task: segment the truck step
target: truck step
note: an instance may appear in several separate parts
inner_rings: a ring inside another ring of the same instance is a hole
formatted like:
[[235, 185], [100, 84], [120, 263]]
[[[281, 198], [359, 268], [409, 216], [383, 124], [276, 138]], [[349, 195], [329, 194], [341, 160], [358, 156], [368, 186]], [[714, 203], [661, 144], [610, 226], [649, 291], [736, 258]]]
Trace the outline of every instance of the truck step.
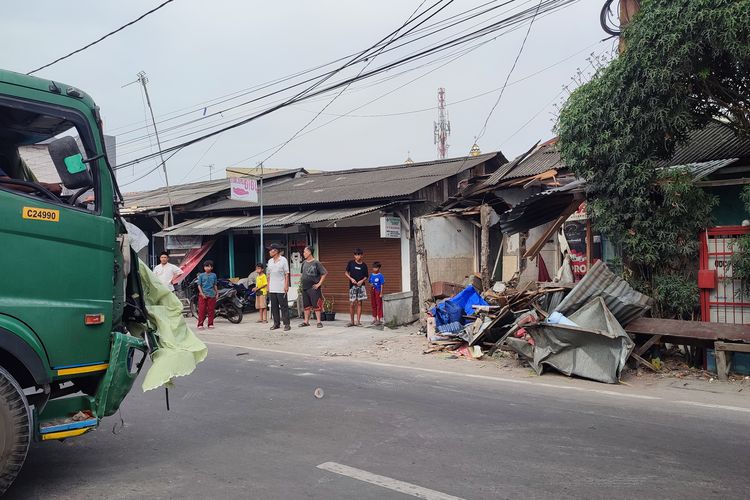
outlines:
[[57, 421], [45, 422], [40, 423], [40, 427], [39, 432], [41, 436], [42, 440], [49, 440], [62, 439], [81, 435], [97, 427], [99, 421], [95, 416], [86, 420], [61, 422]]

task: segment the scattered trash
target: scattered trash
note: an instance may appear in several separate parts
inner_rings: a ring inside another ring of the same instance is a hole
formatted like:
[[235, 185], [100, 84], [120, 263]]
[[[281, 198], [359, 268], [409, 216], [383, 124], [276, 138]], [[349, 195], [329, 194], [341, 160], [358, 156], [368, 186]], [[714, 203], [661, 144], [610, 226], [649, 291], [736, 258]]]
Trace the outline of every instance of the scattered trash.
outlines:
[[323, 398], [325, 394], [323, 389], [321, 388], [317, 388], [314, 390], [314, 394], [315, 398], [320, 399], [322, 399]]
[[249, 352], [240, 352], [242, 353], [237, 353], [236, 356], [240, 356], [249, 355]]

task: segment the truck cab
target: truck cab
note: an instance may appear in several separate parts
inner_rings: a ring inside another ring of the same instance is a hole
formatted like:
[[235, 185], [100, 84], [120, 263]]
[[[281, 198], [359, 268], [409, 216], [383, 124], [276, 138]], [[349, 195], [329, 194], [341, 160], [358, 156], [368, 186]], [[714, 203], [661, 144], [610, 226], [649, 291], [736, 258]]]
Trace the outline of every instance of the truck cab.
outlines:
[[147, 323], [134, 252], [130, 249], [126, 227], [118, 214], [119, 190], [106, 153], [99, 110], [90, 97], [81, 90], [62, 83], [0, 70], [0, 283], [0, 495], [10, 485], [25, 458], [30, 442], [72, 438], [96, 428], [100, 419], [115, 412], [132, 385], [148, 352], [147, 339], [129, 334], [134, 326]]

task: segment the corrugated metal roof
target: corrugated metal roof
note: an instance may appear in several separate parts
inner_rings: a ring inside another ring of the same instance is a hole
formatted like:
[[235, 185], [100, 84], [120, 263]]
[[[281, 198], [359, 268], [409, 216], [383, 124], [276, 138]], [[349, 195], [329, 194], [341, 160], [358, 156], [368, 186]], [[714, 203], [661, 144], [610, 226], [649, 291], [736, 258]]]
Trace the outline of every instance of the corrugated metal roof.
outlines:
[[[229, 191], [229, 178], [170, 186], [171, 197], [173, 206], [187, 205], [198, 201], [206, 197], [217, 194], [225, 190]], [[126, 214], [139, 213], [169, 207], [169, 199], [166, 188], [162, 187], [154, 190], [124, 194], [124, 207], [121, 213]], [[291, 170], [279, 171], [264, 176], [264, 182], [291, 177], [306, 171], [301, 168]]]
[[528, 197], [509, 210], [500, 214], [499, 226], [502, 233], [513, 234], [533, 228], [556, 219], [574, 200], [576, 196], [583, 192], [584, 184], [582, 180], [576, 180], [564, 186], [547, 190]]
[[[380, 167], [326, 172], [311, 174], [295, 179], [277, 183], [263, 189], [263, 206], [302, 206], [326, 203], [383, 199], [396, 199], [408, 196], [441, 180], [457, 174], [498, 157], [501, 161], [505, 161], [501, 153], [494, 152], [474, 157], [463, 157], [436, 161]], [[197, 209], [198, 212], [254, 207], [258, 204], [227, 199]]]
[[528, 151], [517, 157], [512, 161], [502, 166], [487, 179], [484, 183], [485, 186], [493, 186], [505, 180], [534, 176], [545, 172], [551, 169], [560, 169], [565, 168], [560, 157], [557, 147], [557, 138], [554, 138], [540, 145], [537, 143]]
[[750, 140], [740, 137], [731, 129], [725, 125], [716, 122], [708, 124], [705, 128], [691, 132], [685, 142], [678, 145], [673, 156], [670, 160], [660, 162], [658, 166], [668, 166], [702, 162], [721, 159], [750, 157]]
[[[215, 235], [230, 229], [255, 229], [260, 227], [260, 215], [251, 216], [234, 216], [212, 217], [188, 220], [156, 233], [155, 236], [208, 236]], [[310, 224], [329, 221], [337, 221], [373, 212], [384, 208], [390, 204], [379, 204], [370, 206], [353, 208], [337, 209], [309, 210], [276, 214], [264, 214], [263, 227], [282, 227], [299, 224]]]
[[678, 165], [667, 167], [670, 169], [686, 168], [691, 174], [696, 181], [708, 176], [714, 173], [722, 168], [738, 161], [738, 158], [731, 158], [727, 159], [715, 160], [698, 163], [691, 163], [683, 165]]

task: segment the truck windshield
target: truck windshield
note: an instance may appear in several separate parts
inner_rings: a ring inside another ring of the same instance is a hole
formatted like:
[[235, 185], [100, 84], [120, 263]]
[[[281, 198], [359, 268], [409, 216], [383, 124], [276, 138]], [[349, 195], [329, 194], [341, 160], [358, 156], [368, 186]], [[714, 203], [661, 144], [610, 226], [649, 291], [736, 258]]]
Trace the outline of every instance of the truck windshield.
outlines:
[[83, 157], [93, 157], [95, 149], [86, 138], [91, 136], [78, 129], [77, 125], [68, 118], [41, 112], [5, 106], [0, 103], [0, 190], [19, 196], [41, 197], [54, 203], [66, 204], [82, 209], [93, 211], [97, 210], [96, 189], [71, 190], [62, 185], [60, 177], [48, 149], [50, 142], [64, 136], [74, 136]]

